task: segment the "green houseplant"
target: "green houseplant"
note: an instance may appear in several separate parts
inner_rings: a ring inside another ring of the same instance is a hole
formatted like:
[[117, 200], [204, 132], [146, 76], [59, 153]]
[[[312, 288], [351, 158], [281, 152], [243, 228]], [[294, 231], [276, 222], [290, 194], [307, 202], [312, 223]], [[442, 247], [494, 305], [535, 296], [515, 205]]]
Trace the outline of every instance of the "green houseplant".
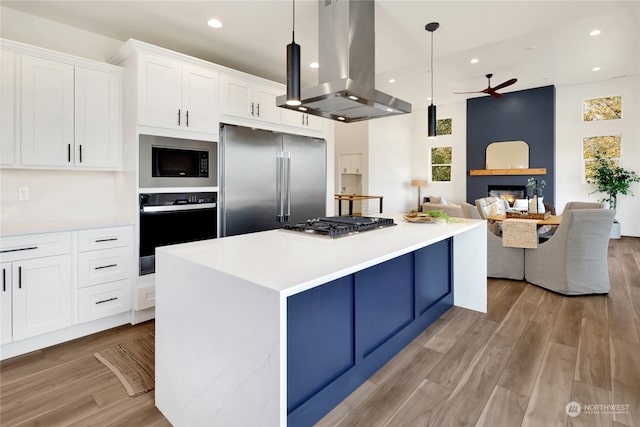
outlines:
[[[587, 182], [596, 185], [596, 189], [591, 193], [605, 193], [600, 202], [609, 203], [610, 210], [616, 208], [618, 195], [634, 195], [630, 190], [631, 183], [640, 182], [640, 178], [634, 171], [630, 171], [623, 168], [616, 164], [613, 160], [603, 157], [601, 153], [597, 153], [595, 157], [595, 164], [592, 169], [592, 174], [587, 180]], [[614, 219], [614, 230], [612, 230], [612, 237], [619, 237], [619, 223]]]

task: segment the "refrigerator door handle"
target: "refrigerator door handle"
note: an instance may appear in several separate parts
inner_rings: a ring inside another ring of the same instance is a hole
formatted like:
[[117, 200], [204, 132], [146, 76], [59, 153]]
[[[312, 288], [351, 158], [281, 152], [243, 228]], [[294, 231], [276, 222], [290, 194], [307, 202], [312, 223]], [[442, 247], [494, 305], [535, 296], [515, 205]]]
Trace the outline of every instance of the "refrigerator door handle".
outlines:
[[284, 156], [284, 152], [278, 152], [277, 157], [276, 190], [276, 221], [281, 223], [283, 220], [284, 202], [283, 198], [283, 194]]
[[285, 186], [285, 201], [283, 204], [285, 208], [283, 218], [284, 222], [289, 222], [291, 215], [291, 175], [290, 171], [291, 165], [291, 152], [286, 152], [283, 160], [284, 164], [284, 170], [283, 183]]

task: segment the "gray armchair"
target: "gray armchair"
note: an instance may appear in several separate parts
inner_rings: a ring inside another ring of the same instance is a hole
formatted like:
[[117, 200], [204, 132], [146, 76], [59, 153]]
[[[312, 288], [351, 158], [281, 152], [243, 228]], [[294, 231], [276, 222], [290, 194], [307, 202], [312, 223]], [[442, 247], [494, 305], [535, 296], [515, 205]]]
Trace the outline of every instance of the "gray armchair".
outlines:
[[563, 213], [569, 210], [576, 209], [605, 209], [605, 203], [595, 202], [585, 202], [575, 201], [567, 202], [563, 210]]
[[486, 219], [491, 211], [491, 205], [495, 203], [499, 204], [501, 210], [504, 212], [509, 208], [509, 204], [506, 200], [495, 197], [484, 197], [486, 198], [476, 199], [475, 204], [477, 208], [478, 213], [482, 219]]
[[537, 249], [525, 249], [525, 280], [531, 283], [559, 293], [570, 295], [608, 293], [610, 288], [607, 257], [610, 230], [615, 216], [615, 210], [605, 209], [567, 209], [563, 213], [562, 221], [554, 235], [547, 241], [539, 245]]
[[502, 238], [496, 235], [488, 228], [487, 231], [487, 276], [494, 278], [501, 278], [517, 280], [522, 280], [525, 274], [524, 267], [524, 260], [525, 250], [521, 248], [503, 247], [502, 242]]

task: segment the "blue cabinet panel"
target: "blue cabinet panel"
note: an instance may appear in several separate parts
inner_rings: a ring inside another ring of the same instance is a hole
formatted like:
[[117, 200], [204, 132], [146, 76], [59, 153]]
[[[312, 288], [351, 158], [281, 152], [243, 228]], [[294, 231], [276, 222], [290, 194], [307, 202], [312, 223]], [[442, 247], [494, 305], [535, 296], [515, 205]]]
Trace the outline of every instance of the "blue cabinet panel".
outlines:
[[415, 285], [416, 313], [418, 317], [424, 313], [435, 303], [451, 291], [451, 257], [452, 243], [451, 239], [447, 239], [414, 252], [415, 272]]
[[353, 274], [290, 297], [287, 301], [287, 407], [290, 412], [340, 375], [354, 365], [354, 305]]
[[358, 360], [368, 355], [414, 319], [413, 261], [413, 254], [408, 254], [355, 273], [356, 352]]

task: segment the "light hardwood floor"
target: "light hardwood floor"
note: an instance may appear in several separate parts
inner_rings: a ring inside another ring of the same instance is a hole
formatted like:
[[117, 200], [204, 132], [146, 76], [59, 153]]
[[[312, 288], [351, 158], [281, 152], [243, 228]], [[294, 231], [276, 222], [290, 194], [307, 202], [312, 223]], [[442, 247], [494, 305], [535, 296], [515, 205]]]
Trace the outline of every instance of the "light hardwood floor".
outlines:
[[[565, 297], [522, 282], [490, 279], [488, 286], [488, 312], [483, 314], [455, 307], [451, 309], [321, 421], [319, 426], [463, 426], [640, 426], [640, 238], [623, 238], [611, 241], [609, 249], [610, 292], [608, 296]], [[0, 365], [0, 425], [145, 426], [170, 426], [153, 404], [154, 392], [136, 397], [128, 397], [124, 388], [110, 372], [92, 356], [94, 352], [153, 329], [154, 322], [122, 327], [4, 361]], [[567, 416], [566, 405], [572, 401], [581, 402], [583, 411], [576, 417]], [[618, 404], [616, 412], [591, 406], [593, 413], [587, 414], [585, 405]]]

